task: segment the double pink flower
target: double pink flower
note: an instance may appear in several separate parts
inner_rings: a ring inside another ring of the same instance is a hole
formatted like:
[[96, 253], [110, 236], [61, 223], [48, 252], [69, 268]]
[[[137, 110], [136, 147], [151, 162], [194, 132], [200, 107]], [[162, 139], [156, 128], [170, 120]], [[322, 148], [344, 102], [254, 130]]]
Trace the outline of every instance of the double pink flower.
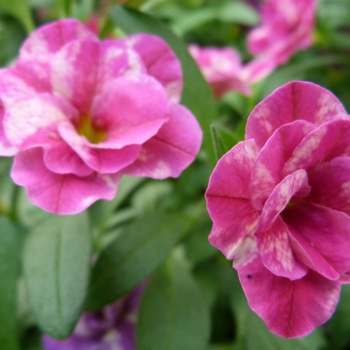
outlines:
[[245, 140], [239, 143], [220, 159], [211, 176], [206, 194], [208, 211], [213, 221], [213, 227], [209, 239], [212, 244], [223, 252], [228, 259], [232, 259], [250, 306], [265, 322], [272, 332], [285, 337], [296, 337], [305, 335], [330, 318], [338, 302], [341, 284], [350, 282], [350, 118], [339, 101], [328, 91], [314, 84], [305, 82], [291, 82], [277, 90], [255, 107], [247, 121]]
[[115, 195], [120, 178], [124, 174], [160, 179], [179, 176], [183, 169], [191, 163], [199, 150], [201, 139], [201, 131], [196, 120], [189, 110], [179, 104], [182, 87], [182, 75], [180, 63], [165, 42], [155, 36], [140, 34], [118, 40], [112, 39], [101, 41], [81, 23], [72, 19], [55, 22], [42, 27], [33, 33], [22, 46], [19, 57], [14, 67], [0, 71], [0, 155], [7, 156], [16, 155], [11, 174], [16, 183], [26, 188], [30, 201], [45, 210], [60, 214], [72, 214], [83, 210], [98, 199], [112, 199]]
[[261, 25], [255, 28], [249, 33], [247, 41], [248, 49], [254, 57], [250, 62], [242, 65], [239, 53], [231, 47], [219, 48], [213, 47], [201, 48], [196, 45], [190, 45], [189, 50], [211, 88], [215, 97], [219, 100], [226, 92], [233, 91], [246, 95], [251, 95], [251, 85], [263, 79], [270, 74], [280, 65], [286, 63], [294, 53], [311, 45], [313, 41], [313, 34], [316, 0], [268, 0], [261, 5]]
[[316, 6], [316, 0], [268, 0], [262, 5], [261, 12], [261, 25], [254, 29], [249, 34], [247, 43], [248, 48], [252, 55], [257, 56], [262, 55], [275, 62], [275, 66], [286, 63], [293, 54], [299, 50], [309, 47], [313, 42], [313, 35], [314, 21]]

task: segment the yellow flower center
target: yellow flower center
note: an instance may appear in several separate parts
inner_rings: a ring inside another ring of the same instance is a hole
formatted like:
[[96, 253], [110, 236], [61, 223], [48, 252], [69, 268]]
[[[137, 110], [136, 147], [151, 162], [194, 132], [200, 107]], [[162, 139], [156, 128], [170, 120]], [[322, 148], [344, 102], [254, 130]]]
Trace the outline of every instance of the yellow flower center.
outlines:
[[103, 130], [93, 126], [91, 121], [91, 117], [88, 115], [81, 115], [79, 121], [78, 128], [77, 126], [77, 131], [79, 135], [84, 136], [92, 143], [96, 144], [102, 142], [106, 140], [107, 136], [106, 132]]

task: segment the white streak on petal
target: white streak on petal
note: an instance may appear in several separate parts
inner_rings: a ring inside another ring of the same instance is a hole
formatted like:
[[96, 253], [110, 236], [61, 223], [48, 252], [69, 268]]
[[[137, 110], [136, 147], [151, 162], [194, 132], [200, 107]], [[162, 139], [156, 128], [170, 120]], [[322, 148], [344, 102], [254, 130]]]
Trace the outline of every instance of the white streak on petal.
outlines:
[[5, 120], [5, 131], [8, 139], [16, 145], [20, 145], [26, 138], [34, 134], [40, 129], [45, 128], [55, 123], [66, 120], [67, 116], [63, 114], [62, 110], [57, 107], [53, 104], [47, 103], [39, 98], [31, 98], [33, 99], [20, 101], [9, 109], [9, 116], [8, 120]]
[[243, 266], [247, 264], [255, 258], [256, 254], [256, 246], [257, 246], [255, 238], [252, 236], [246, 236], [241, 238], [227, 250], [229, 253], [225, 256], [229, 259], [234, 259], [233, 264], [234, 267]]

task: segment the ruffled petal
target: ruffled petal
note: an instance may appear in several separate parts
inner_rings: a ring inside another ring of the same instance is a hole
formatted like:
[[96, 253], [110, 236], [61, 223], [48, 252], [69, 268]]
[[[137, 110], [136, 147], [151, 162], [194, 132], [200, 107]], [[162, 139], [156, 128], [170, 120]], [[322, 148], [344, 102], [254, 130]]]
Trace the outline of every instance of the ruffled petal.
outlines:
[[12, 156], [16, 154], [17, 152], [17, 147], [13, 146], [8, 140], [5, 134], [4, 129], [3, 118], [4, 120], [4, 109], [2, 105], [0, 103], [0, 156]]
[[222, 251], [228, 259], [235, 259], [234, 264], [238, 265], [254, 257], [254, 252], [256, 245], [254, 235], [260, 214], [250, 205], [248, 190], [251, 168], [254, 162], [257, 152], [254, 140], [248, 140], [239, 143], [232, 149], [222, 157], [216, 166], [210, 178], [208, 188], [206, 192], [207, 208], [210, 216], [213, 222], [213, 228], [209, 237], [210, 243]]
[[194, 160], [200, 148], [202, 139], [202, 131], [197, 121], [190, 111], [181, 105], [174, 104], [170, 106], [170, 120], [163, 125], [157, 134], [148, 141], [143, 144], [139, 157], [133, 164], [124, 171], [125, 174], [136, 176], [147, 176], [157, 179], [162, 179], [168, 177], [178, 177], [183, 170]]
[[106, 140], [96, 145], [96, 147], [103, 148], [121, 148], [128, 145], [135, 144], [139, 145], [148, 140], [158, 132], [163, 124], [169, 120], [170, 104], [164, 89], [155, 79], [145, 75], [139, 75], [115, 79], [102, 94], [96, 97], [91, 113], [91, 122], [93, 127], [102, 130], [106, 133]]
[[176, 103], [180, 102], [181, 94], [183, 86], [181, 65], [174, 53], [170, 48], [167, 43], [156, 36], [142, 33], [131, 36], [125, 39], [124, 39], [126, 47], [132, 47], [135, 51], [139, 53], [141, 59], [147, 69], [147, 73], [159, 81], [165, 88], [171, 101]]
[[76, 116], [76, 111], [63, 99], [58, 96], [51, 95], [46, 93], [44, 94], [40, 94], [18, 100], [7, 109], [4, 119], [4, 128], [7, 139], [15, 146], [22, 149], [28, 148], [31, 144], [38, 145], [38, 140], [32, 136], [44, 129], [48, 129], [45, 139], [52, 137], [54, 138], [57, 136], [49, 131], [51, 127], [67, 120], [72, 119]]
[[267, 230], [274, 222], [281, 212], [285, 209], [287, 205], [290, 201], [293, 196], [297, 196], [302, 192], [302, 198], [307, 196], [310, 191], [310, 187], [308, 184], [306, 170], [300, 169], [291, 174], [287, 176], [275, 187], [265, 203], [262, 211], [257, 230], [259, 232]]
[[327, 162], [323, 163], [309, 171], [308, 174], [309, 183], [312, 189], [310, 194], [308, 200], [326, 207], [340, 211], [350, 215], [350, 157], [339, 157]]
[[28, 196], [31, 202], [44, 210], [54, 213], [63, 215], [74, 214], [82, 211], [99, 199], [111, 200], [115, 196], [119, 178], [115, 176], [95, 174], [85, 177], [78, 177], [74, 175], [67, 174], [63, 175], [54, 173], [48, 170], [45, 165], [43, 159], [43, 150], [40, 148], [34, 148], [20, 153], [16, 155], [11, 175], [15, 183], [25, 187]]
[[290, 231], [291, 237], [296, 242], [292, 242], [295, 253], [300, 261], [324, 276], [332, 280], [338, 279], [340, 274], [350, 270], [350, 258], [349, 254], [350, 248], [349, 230], [350, 224], [350, 217], [343, 213], [324, 207], [314, 204], [305, 202], [301, 205], [296, 204], [295, 207], [292, 206], [284, 211], [282, 216]]
[[287, 84], [277, 89], [270, 95], [256, 106], [247, 120], [246, 132], [245, 139], [254, 138], [260, 148], [262, 147], [275, 130], [284, 124], [290, 123], [295, 120], [302, 119], [319, 126], [328, 121], [336, 119], [350, 119], [341, 103], [331, 92], [313, 83], [296, 81]]
[[98, 79], [96, 89], [96, 95], [100, 93], [114, 80], [119, 77], [128, 76], [137, 76], [141, 74], [147, 75], [147, 70], [142, 61], [142, 59], [136, 51], [125, 45], [125, 40], [123, 39], [116, 40], [112, 39], [108, 39], [101, 42], [99, 50], [100, 56], [98, 74]]
[[120, 149], [106, 148], [97, 148], [96, 145], [91, 143], [83, 136], [78, 135], [71, 123], [65, 122], [67, 123], [61, 123], [58, 128], [59, 133], [62, 138], [76, 154], [81, 158], [88, 167], [102, 174], [109, 174], [116, 173], [132, 163], [137, 159], [141, 149], [141, 145], [129, 145]]
[[79, 21], [75, 19], [64, 19], [44, 25], [31, 34], [23, 44], [20, 51], [20, 59], [34, 56], [43, 60], [50, 60], [50, 54], [56, 53], [58, 51], [67, 43], [77, 40], [86, 40], [86, 39], [98, 41], [98, 38], [84, 25]]
[[286, 162], [292, 155], [295, 148], [303, 139], [303, 138], [315, 128], [312, 124], [302, 120], [298, 120], [282, 126], [275, 131], [260, 151], [258, 156], [253, 166], [252, 171], [250, 187], [250, 193], [251, 201], [255, 208], [261, 210], [266, 200], [276, 186], [283, 178], [283, 168]]
[[88, 114], [93, 100], [97, 83], [98, 75], [99, 50], [100, 46], [98, 42], [94, 41], [72, 41], [64, 46], [54, 57], [51, 64], [52, 68], [51, 77], [52, 88], [55, 93], [65, 97], [81, 114]]
[[256, 232], [257, 248], [262, 260], [263, 265], [275, 275], [288, 278], [292, 280], [298, 279], [302, 277], [307, 273], [308, 269], [307, 267], [298, 261], [293, 252], [289, 237], [290, 233], [288, 228], [280, 218], [273, 222], [273, 223], [268, 229], [263, 232]]
[[262, 265], [258, 256], [255, 260], [248, 264], [239, 268], [239, 278], [251, 309], [259, 315], [265, 322], [270, 331], [282, 337], [290, 338], [301, 337], [306, 335], [325, 322], [329, 319], [334, 311], [340, 296], [340, 281], [331, 281], [310, 270], [305, 277], [296, 280], [292, 280], [274, 275]]
[[26, 81], [25, 76], [23, 77], [21, 73], [13, 67], [8, 69], [0, 69], [0, 98], [4, 106], [9, 106], [18, 99], [24, 98], [35, 94], [37, 91], [33, 85], [30, 82]]
[[288, 174], [300, 168], [309, 169], [323, 162], [328, 161], [334, 158], [342, 156], [343, 157], [350, 156], [350, 120], [334, 120], [325, 123], [313, 131], [309, 133], [295, 149], [291, 158], [285, 163], [283, 171], [284, 174]]
[[51, 92], [51, 65], [55, 54], [67, 44], [74, 41], [84, 40], [97, 41], [99, 39], [80, 22], [74, 19], [65, 19], [44, 25], [31, 34], [23, 44], [20, 51], [19, 59], [16, 63], [15, 68], [24, 81], [29, 85], [35, 88], [39, 92]]

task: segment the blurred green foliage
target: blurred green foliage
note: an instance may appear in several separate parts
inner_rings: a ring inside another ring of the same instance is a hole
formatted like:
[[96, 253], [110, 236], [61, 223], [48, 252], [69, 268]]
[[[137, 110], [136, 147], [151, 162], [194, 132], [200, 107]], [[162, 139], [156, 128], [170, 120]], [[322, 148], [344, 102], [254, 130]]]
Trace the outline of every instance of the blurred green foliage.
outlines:
[[[88, 309], [100, 307], [129, 291], [144, 278], [149, 278], [150, 282], [141, 306], [137, 349], [210, 350], [345, 350], [350, 348], [350, 287], [344, 285], [338, 309], [328, 323], [304, 339], [286, 340], [269, 333], [264, 324], [248, 307], [236, 274], [231, 265], [218, 251], [209, 245], [207, 238], [211, 228], [203, 197], [209, 176], [216, 159], [244, 138], [244, 130], [246, 119], [254, 106], [277, 87], [291, 80], [299, 79], [313, 81], [333, 91], [350, 112], [350, 0], [318, 0], [314, 46], [294, 55], [287, 64], [280, 67], [263, 81], [253, 86], [253, 95], [248, 98], [231, 91], [220, 102], [215, 102], [206, 83], [186, 49], [188, 43], [197, 43], [202, 46], [233, 47], [239, 51], [244, 62], [251, 59], [246, 47], [246, 39], [250, 28], [260, 23], [257, 10], [241, 0], [130, 0], [122, 7], [111, 0], [32, 0], [28, 2], [19, 0], [12, 3], [0, 1], [0, 63], [3, 68], [14, 62], [21, 44], [32, 27], [62, 17], [73, 16], [85, 21], [91, 14], [100, 15], [102, 25], [120, 35], [142, 31], [158, 34], [165, 39], [178, 55], [183, 67], [185, 84], [182, 101], [197, 117], [204, 131], [204, 145], [197, 159], [179, 178], [158, 182], [144, 179], [124, 178], [116, 198], [110, 202], [96, 202], [88, 211], [88, 216], [83, 217], [84, 225], [91, 223], [91, 232], [77, 240], [72, 239], [78, 231], [67, 232], [64, 217], [53, 218], [28, 202], [23, 190], [16, 190], [8, 175], [10, 163], [6, 158], [0, 160], [0, 275], [0, 320], [3, 327], [0, 331], [0, 349], [40, 349], [41, 329], [57, 336], [67, 336], [83, 309], [83, 299]], [[85, 272], [83, 278], [76, 280], [64, 261], [53, 261], [52, 256], [58, 255], [58, 249]], [[90, 233], [93, 238], [93, 252], [97, 262], [93, 268], [90, 283], [87, 288]], [[44, 284], [40, 287], [37, 280], [59, 275], [66, 271], [60, 285]], [[58, 307], [53, 301], [48, 312], [40, 303], [51, 297], [57, 302], [57, 292], [65, 293]], [[22, 244], [25, 248], [24, 268], [18, 269]], [[72, 294], [64, 278], [76, 284], [76, 292]], [[174, 334], [162, 332], [163, 327], [173, 327]], [[15, 306], [16, 282], [20, 273], [17, 291], [18, 306]], [[51, 254], [40, 251], [40, 244], [44, 244]], [[66, 316], [61, 319], [46, 320], [62, 313]], [[23, 274], [28, 287], [23, 288]], [[66, 243], [59, 248], [59, 239]], [[161, 338], [162, 342], [154, 345]]]

